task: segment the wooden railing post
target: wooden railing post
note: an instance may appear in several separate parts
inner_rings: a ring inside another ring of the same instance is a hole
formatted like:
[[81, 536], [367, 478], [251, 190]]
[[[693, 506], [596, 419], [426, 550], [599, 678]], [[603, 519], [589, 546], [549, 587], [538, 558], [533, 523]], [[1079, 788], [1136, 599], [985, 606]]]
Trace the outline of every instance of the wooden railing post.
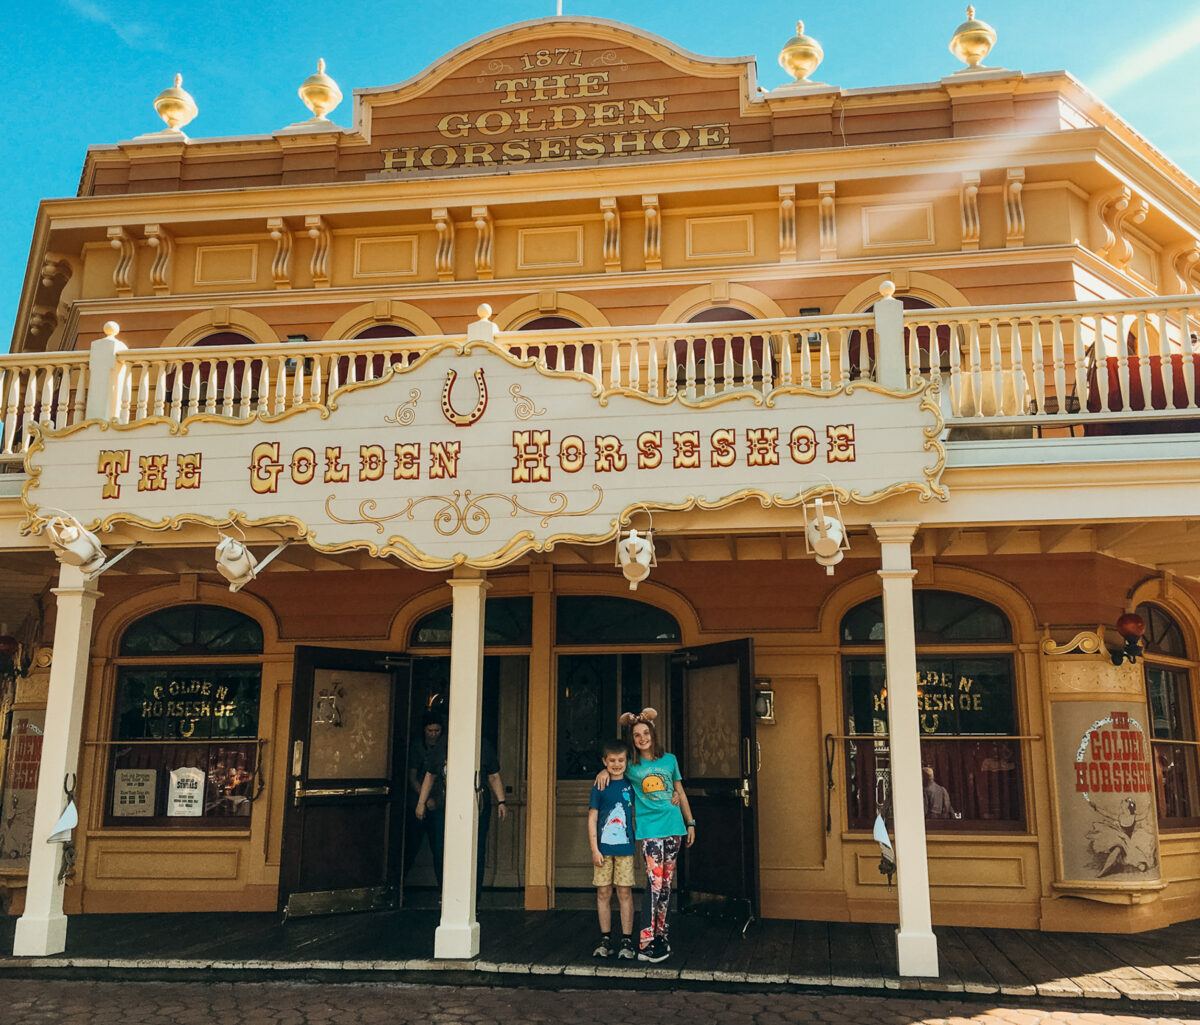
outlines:
[[86, 415], [88, 419], [115, 420], [118, 414], [123, 387], [123, 374], [127, 371], [120, 365], [117, 354], [126, 350], [127, 346], [118, 338], [119, 327], [116, 322], [110, 321], [103, 325], [104, 337], [92, 342], [89, 352], [89, 381], [86, 405]]
[[881, 386], [892, 390], [901, 391], [907, 388], [904, 345], [903, 306], [901, 301], [894, 298], [895, 284], [885, 280], [880, 286], [880, 299], [874, 304], [875, 332], [875, 369], [874, 380]]

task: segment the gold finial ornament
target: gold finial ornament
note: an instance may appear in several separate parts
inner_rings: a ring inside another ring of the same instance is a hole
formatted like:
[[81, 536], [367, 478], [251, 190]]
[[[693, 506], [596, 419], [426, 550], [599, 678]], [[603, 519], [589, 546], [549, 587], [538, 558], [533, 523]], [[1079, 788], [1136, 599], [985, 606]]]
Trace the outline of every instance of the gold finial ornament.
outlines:
[[326, 61], [322, 58], [318, 60], [316, 73], [307, 77], [298, 90], [298, 95], [305, 105], [313, 114], [313, 121], [326, 121], [328, 113], [334, 110], [342, 101], [343, 95], [336, 82], [326, 74]]
[[804, 33], [804, 21], [798, 21], [795, 35], [786, 42], [779, 55], [779, 65], [792, 76], [796, 82], [806, 82], [823, 60], [824, 53], [819, 41]]
[[975, 17], [975, 8], [969, 5], [966, 10], [967, 20], [958, 26], [949, 44], [949, 49], [957, 58], [968, 66], [966, 70], [975, 70], [982, 67], [982, 63], [996, 43], [997, 34], [993, 27]]
[[174, 78], [174, 85], [162, 91], [154, 100], [154, 109], [167, 126], [166, 132], [182, 134], [182, 128], [191, 122], [198, 115], [198, 108], [192, 96], [182, 88], [182, 75], [177, 73]]

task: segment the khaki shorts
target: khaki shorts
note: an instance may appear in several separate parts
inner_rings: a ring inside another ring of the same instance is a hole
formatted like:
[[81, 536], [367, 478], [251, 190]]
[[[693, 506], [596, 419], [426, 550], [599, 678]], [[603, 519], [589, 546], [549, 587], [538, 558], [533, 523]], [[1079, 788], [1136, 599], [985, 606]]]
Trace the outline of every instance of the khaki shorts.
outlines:
[[622, 856], [605, 856], [602, 865], [593, 868], [593, 886], [599, 887], [611, 884], [620, 887], [633, 887], [635, 882], [634, 871], [634, 859], [632, 855]]

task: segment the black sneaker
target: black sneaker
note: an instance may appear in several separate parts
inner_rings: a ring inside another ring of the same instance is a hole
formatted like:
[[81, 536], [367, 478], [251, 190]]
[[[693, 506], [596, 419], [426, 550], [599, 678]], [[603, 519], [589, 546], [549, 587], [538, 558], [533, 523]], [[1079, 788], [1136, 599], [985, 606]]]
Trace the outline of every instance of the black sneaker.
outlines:
[[638, 954], [638, 960], [656, 963], [664, 961], [670, 956], [670, 952], [665, 943], [659, 938], [655, 938], [648, 946], [641, 949]]
[[616, 946], [612, 937], [610, 934], [603, 934], [597, 946], [593, 951], [593, 956], [600, 958], [611, 958], [616, 951]]
[[618, 954], [618, 959], [636, 959], [637, 953], [631, 936], [625, 936], [621, 939]]

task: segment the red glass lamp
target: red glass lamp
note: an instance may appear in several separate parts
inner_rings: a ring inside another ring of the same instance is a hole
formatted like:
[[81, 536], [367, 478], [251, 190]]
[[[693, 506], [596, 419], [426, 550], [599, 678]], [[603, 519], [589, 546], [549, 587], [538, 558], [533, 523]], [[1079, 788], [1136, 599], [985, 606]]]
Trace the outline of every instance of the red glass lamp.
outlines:
[[1142, 642], [1146, 629], [1144, 618], [1133, 612], [1125, 612], [1117, 620], [1115, 626], [1117, 631], [1125, 642], [1121, 650], [1111, 655], [1112, 661], [1115, 666], [1120, 666], [1126, 659], [1131, 663], [1136, 663], [1137, 658], [1142, 652]]

